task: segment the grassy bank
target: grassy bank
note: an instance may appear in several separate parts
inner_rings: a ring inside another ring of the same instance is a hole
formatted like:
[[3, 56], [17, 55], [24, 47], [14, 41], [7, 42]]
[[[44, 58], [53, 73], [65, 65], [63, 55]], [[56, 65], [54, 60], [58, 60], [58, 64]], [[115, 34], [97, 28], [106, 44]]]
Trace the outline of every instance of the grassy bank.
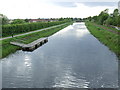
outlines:
[[10, 44], [10, 41], [15, 41], [23, 43], [29, 43], [33, 41], [43, 37], [47, 37], [50, 36], [64, 28], [73, 23], [74, 22], [70, 22], [65, 24], [64, 25], [49, 29], [43, 31], [37, 32], [30, 34], [21, 36], [8, 39], [7, 39], [0, 41], [1, 43], [2, 41], [2, 57], [0, 58], [3, 58], [7, 56], [12, 53], [13, 53], [21, 48]]
[[100, 41], [107, 46], [108, 46], [111, 51], [115, 52], [119, 59], [120, 59], [120, 42], [119, 44], [120, 35], [114, 33], [103, 29], [104, 28], [97, 27], [93, 24], [95, 23], [87, 22], [86, 21], [86, 25], [88, 29], [91, 33], [93, 35]]

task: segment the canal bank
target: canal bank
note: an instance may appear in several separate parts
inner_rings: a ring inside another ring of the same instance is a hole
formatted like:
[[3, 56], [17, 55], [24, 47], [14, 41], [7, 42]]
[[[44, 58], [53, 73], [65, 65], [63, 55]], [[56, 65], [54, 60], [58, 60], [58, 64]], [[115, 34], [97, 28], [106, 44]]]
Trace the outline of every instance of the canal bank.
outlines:
[[21, 50], [20, 50], [6, 58], [2, 59], [2, 66], [3, 70], [2, 73], [3, 75], [2, 80], [2, 84], [3, 88], [56, 88], [60, 87], [67, 88], [117, 88], [118, 86], [118, 60], [115, 54], [109, 50], [106, 46], [102, 44], [92, 35], [90, 33], [87, 29], [84, 23], [74, 23], [74, 24], [67, 27], [61, 30], [53, 35], [49, 37], [49, 42], [32, 52], [25, 52]]
[[20, 36], [11, 38], [10, 39], [0, 40], [1, 44], [1, 47], [0, 48], [2, 48], [2, 57], [0, 57], [1, 58], [3, 58], [7, 56], [12, 53], [17, 52], [15, 51], [22, 49], [20, 47], [16, 46], [10, 44], [10, 42], [16, 42], [21, 43], [28, 44], [40, 38], [47, 37], [54, 34], [55, 33], [64, 28], [73, 23], [74, 22], [70, 22], [68, 23], [67, 23], [63, 25], [49, 29], [48, 29], [41, 31], [32, 33], [25, 35]]
[[88, 29], [91, 33], [93, 35], [99, 40], [101, 41], [99, 42], [101, 42], [108, 47], [111, 51], [115, 52], [115, 53], [118, 57], [120, 60], [120, 45], [119, 41], [120, 37], [120, 32], [115, 30], [112, 30], [108, 29], [107, 31], [107, 27], [100, 25], [95, 24], [91, 22], [86, 22], [86, 25]]

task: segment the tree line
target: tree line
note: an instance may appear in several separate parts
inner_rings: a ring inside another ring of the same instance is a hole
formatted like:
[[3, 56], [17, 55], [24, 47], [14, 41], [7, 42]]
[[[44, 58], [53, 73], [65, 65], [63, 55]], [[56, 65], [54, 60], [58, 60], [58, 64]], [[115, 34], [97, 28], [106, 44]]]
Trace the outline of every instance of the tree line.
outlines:
[[120, 27], [120, 14], [118, 10], [119, 9], [116, 9], [112, 12], [114, 13], [109, 14], [108, 11], [110, 10], [106, 9], [103, 11], [98, 15], [91, 17], [91, 16], [87, 18], [84, 18], [90, 21], [94, 22], [98, 24], [105, 25], [110, 26], [108, 25], [116, 26]]
[[[39, 29], [46, 28], [52, 26], [61, 24], [72, 21], [74, 19], [70, 18], [57, 18], [57, 21], [51, 22], [37, 22], [29, 23], [29, 20], [31, 19], [14, 19], [10, 24], [10, 19], [6, 18], [8, 17], [2, 14], [0, 14], [0, 22], [1, 20], [0, 25], [2, 25], [2, 36], [4, 37], [18, 34], [23, 33], [30, 32], [28, 31], [33, 31]], [[54, 19], [56, 18], [51, 18]]]
[[[11, 20], [7, 18], [8, 17], [2, 14], [0, 14], [0, 22], [1, 20], [0, 25], [14, 24], [18, 24], [29, 23], [29, 21], [32, 19], [15, 19]], [[73, 21], [74, 19], [69, 17], [65, 18], [61, 18], [63, 17], [59, 18], [49, 18], [48, 21], [49, 23], [49, 20], [64, 21]], [[39, 18], [36, 20], [43, 19], [44, 20], [46, 18]]]

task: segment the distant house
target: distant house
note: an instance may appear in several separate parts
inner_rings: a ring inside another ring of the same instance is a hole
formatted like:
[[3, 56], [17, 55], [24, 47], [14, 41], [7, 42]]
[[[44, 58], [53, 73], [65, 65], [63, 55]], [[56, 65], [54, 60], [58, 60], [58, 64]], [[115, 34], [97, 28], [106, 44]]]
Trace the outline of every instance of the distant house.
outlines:
[[59, 20], [53, 19], [31, 19], [30, 18], [29, 23], [36, 22], [50, 22], [57, 21]]

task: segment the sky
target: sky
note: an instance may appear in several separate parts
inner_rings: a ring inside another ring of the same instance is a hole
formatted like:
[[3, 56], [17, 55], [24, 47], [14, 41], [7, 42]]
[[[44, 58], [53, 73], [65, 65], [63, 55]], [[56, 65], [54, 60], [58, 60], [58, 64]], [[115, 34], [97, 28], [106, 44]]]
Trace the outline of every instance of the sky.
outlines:
[[0, 3], [0, 13], [5, 15], [10, 19], [24, 19], [28, 18], [28, 19], [47, 18], [55, 18], [66, 17], [81, 18], [85, 18], [89, 16], [93, 16], [97, 15], [102, 11], [108, 8], [109, 9], [109, 13], [112, 13], [114, 9], [118, 8], [118, 1], [120, 0], [1, 0]]

